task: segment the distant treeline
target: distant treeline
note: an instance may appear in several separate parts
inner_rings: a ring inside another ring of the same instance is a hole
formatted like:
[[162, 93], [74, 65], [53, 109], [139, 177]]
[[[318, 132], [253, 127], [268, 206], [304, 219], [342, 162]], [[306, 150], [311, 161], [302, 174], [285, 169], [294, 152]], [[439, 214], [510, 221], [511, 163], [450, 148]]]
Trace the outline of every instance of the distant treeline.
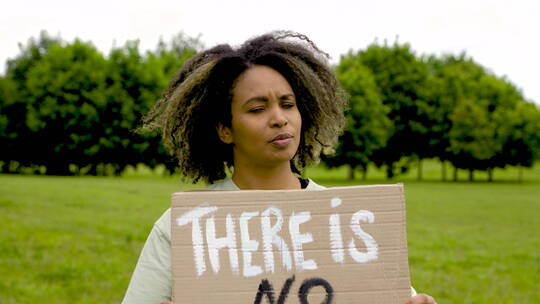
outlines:
[[[128, 166], [143, 164], [153, 168], [163, 163], [170, 172], [174, 172], [176, 165], [160, 143], [159, 134], [140, 134], [135, 132], [142, 117], [159, 98], [169, 79], [191, 55], [204, 47], [198, 39], [179, 34], [168, 42], [160, 41], [154, 51], [140, 52], [137, 40], [112, 49], [106, 57], [91, 44], [79, 40], [69, 43], [43, 32], [20, 47], [20, 54], [7, 62], [6, 73], [0, 79], [0, 171], [4, 173], [27, 173], [61, 175], [88, 174], [119, 174]], [[349, 165], [352, 177], [356, 170], [367, 172], [368, 164], [384, 168], [390, 177], [406, 172], [413, 162], [418, 165], [421, 179], [421, 160], [435, 158], [456, 168], [469, 170], [471, 179], [473, 170], [488, 171], [490, 178], [493, 169], [509, 166], [531, 167], [540, 154], [540, 110], [534, 103], [524, 100], [522, 93], [505, 78], [498, 77], [465, 55], [417, 56], [407, 44], [374, 44], [365, 49], [342, 56], [336, 70], [339, 80], [350, 95], [347, 129], [341, 138], [335, 156], [322, 159], [329, 166]]]

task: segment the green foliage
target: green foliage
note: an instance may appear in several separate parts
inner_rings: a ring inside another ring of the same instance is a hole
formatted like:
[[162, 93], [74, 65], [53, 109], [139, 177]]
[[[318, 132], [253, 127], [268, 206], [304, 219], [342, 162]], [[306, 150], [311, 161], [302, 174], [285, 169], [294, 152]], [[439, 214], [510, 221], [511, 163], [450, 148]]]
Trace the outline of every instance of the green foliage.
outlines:
[[[140, 52], [138, 41], [131, 41], [103, 56], [92, 44], [77, 40], [70, 43], [42, 32], [37, 39], [32, 38], [24, 45], [20, 45], [20, 54], [7, 62], [6, 76], [0, 78], [0, 172], [22, 172], [56, 174], [120, 174], [125, 168], [143, 163], [152, 168], [165, 164], [169, 172], [174, 172], [176, 164], [164, 149], [157, 134], [140, 134], [135, 132], [142, 117], [160, 97], [170, 78], [190, 56], [203, 47], [198, 38], [192, 38], [180, 33], [167, 42], [161, 40], [154, 51]], [[328, 166], [349, 165], [351, 178], [359, 167], [365, 174], [370, 165], [385, 169], [388, 177], [406, 173], [414, 162], [432, 158], [451, 162], [454, 167], [469, 170], [485, 170], [491, 175], [494, 169], [509, 166], [530, 167], [540, 156], [539, 122], [540, 110], [533, 104], [525, 102], [521, 92], [504, 77], [497, 77], [465, 54], [417, 57], [409, 44], [372, 44], [367, 49], [343, 55], [335, 70], [343, 87], [350, 94], [350, 107], [347, 113], [348, 125], [337, 147], [335, 156], [323, 159]]]
[[533, 166], [535, 160], [540, 159], [540, 109], [535, 105], [531, 103], [518, 103], [514, 109], [508, 110], [497, 111], [494, 115], [499, 127], [498, 129], [499, 137], [504, 139], [502, 149], [498, 150], [496, 155], [495, 162], [496, 167], [504, 168], [507, 165], [529, 167]]
[[432, 139], [436, 157], [444, 161], [452, 158], [450, 146], [450, 131], [452, 127], [452, 121], [450, 117], [457, 105], [465, 101], [474, 99], [476, 89], [476, 85], [485, 74], [483, 67], [479, 65], [463, 53], [458, 56], [448, 55], [440, 57], [430, 56], [424, 59], [430, 69], [428, 92], [429, 99], [437, 105], [432, 113], [432, 117], [436, 122], [431, 130], [435, 133]]
[[[487, 170], [490, 174], [495, 167], [503, 168], [508, 165], [514, 165], [521, 166], [527, 164], [532, 165], [537, 158], [531, 151], [535, 150], [534, 145], [534, 140], [530, 140], [526, 143], [517, 139], [523, 133], [518, 129], [533, 129], [534, 122], [518, 114], [524, 106], [525, 102], [523, 97], [517, 88], [506, 79], [497, 77], [491, 74], [464, 54], [458, 56], [429, 57], [426, 61], [430, 66], [433, 83], [432, 97], [439, 100], [441, 118], [441, 137], [438, 157], [442, 160], [449, 160], [457, 167], [470, 170]], [[538, 110], [534, 106], [526, 108], [530, 115], [538, 115]], [[466, 112], [468, 108], [473, 112]]]
[[500, 149], [500, 144], [495, 137], [495, 124], [489, 119], [488, 114], [481, 106], [471, 102], [463, 102], [458, 105], [450, 116], [452, 123], [452, 127], [450, 131], [450, 150], [452, 154], [451, 162], [455, 167], [463, 169], [481, 170], [485, 170], [486, 161], [495, 156], [496, 151]]
[[428, 82], [428, 64], [418, 59], [408, 44], [401, 45], [396, 42], [392, 46], [372, 44], [365, 50], [358, 53], [359, 61], [371, 70], [381, 94], [383, 104], [391, 108], [388, 116], [392, 121], [394, 126], [393, 131], [385, 147], [381, 148], [375, 155], [379, 156], [373, 162], [378, 166], [385, 166], [389, 177], [393, 176], [396, 172], [404, 172], [408, 170], [408, 162], [402, 162], [402, 158], [428, 158], [436, 156], [431, 144], [433, 126], [436, 122], [431, 114], [435, 106], [428, 98], [427, 92]]
[[107, 131], [110, 137], [116, 139], [116, 143], [110, 147], [108, 160], [120, 165], [117, 172], [121, 172], [127, 165], [135, 165], [140, 162], [145, 162], [150, 165], [155, 166], [157, 156], [155, 151], [159, 145], [159, 141], [157, 137], [143, 136], [134, 133], [133, 130], [137, 128], [143, 114], [147, 112], [158, 98], [161, 91], [165, 88], [167, 81], [159, 61], [149, 62], [140, 53], [137, 42], [128, 42], [124, 47], [113, 49], [109, 56], [111, 90], [115, 92], [109, 103], [109, 112], [106, 120], [117, 122], [110, 125]]
[[[491, 169], [496, 167], [503, 168], [508, 165], [531, 166], [535, 160], [535, 156], [532, 152], [534, 149], [534, 141], [524, 140], [524, 137], [528, 137], [527, 131], [522, 131], [532, 129], [536, 123], [532, 120], [525, 118], [529, 116], [538, 116], [538, 109], [535, 107], [527, 107], [523, 97], [519, 91], [508, 81], [504, 78], [500, 79], [494, 76], [489, 75], [482, 78], [478, 85], [479, 87], [479, 102], [487, 107], [487, 113], [493, 123], [495, 131], [495, 140], [499, 143], [494, 152], [494, 156], [487, 161], [486, 168]], [[526, 114], [523, 112], [530, 112]]]
[[58, 37], [51, 37], [46, 31], [42, 31], [37, 39], [33, 38], [28, 39], [27, 45], [19, 44], [20, 54], [15, 58], [7, 61], [7, 69], [6, 76], [11, 79], [17, 82], [20, 88], [25, 88], [27, 74], [41, 59], [49, 50], [53, 46], [58, 45], [62, 45], [63, 41]]
[[38, 39], [30, 39], [27, 46], [21, 46], [21, 54], [8, 62], [6, 77], [0, 79], [0, 135], [1, 140], [0, 168], [2, 172], [29, 172], [60, 175], [79, 174], [119, 174], [128, 166], [143, 163], [153, 167], [163, 163], [169, 164], [170, 172], [174, 168], [156, 134], [139, 135], [134, 132], [142, 117], [159, 97], [172, 75], [202, 44], [196, 39], [179, 34], [168, 43], [160, 42], [156, 52], [140, 53], [137, 41], [128, 42], [122, 47], [113, 49], [107, 59], [90, 44], [77, 40], [72, 43], [66, 43], [57, 38], [50, 37], [43, 31]]
[[389, 108], [382, 104], [381, 96], [372, 74], [358, 59], [357, 55], [351, 53], [342, 57], [339, 64], [336, 69], [337, 76], [342, 86], [350, 94], [349, 104], [349, 108], [346, 113], [347, 121], [347, 125], [343, 135], [340, 138], [335, 155], [324, 159], [325, 163], [330, 166], [335, 167], [346, 165], [350, 166], [350, 177], [354, 179], [354, 170], [359, 167], [366, 173], [368, 164], [375, 158], [375, 153], [380, 149], [385, 146], [388, 138], [392, 131], [392, 123], [388, 117]]
[[[0, 77], [0, 113], [3, 113], [0, 116], [0, 138], [7, 139], [13, 136], [17, 136], [14, 134], [9, 134], [8, 127], [10, 118], [7, 114], [9, 108], [16, 102], [17, 98], [17, 90], [16, 83], [12, 79], [4, 77]], [[0, 153], [5, 152], [5, 151], [0, 152]]]
[[104, 130], [100, 120], [100, 113], [107, 110], [106, 81], [107, 61], [92, 45], [77, 40], [72, 44], [65, 46], [56, 45], [50, 48], [48, 52], [28, 73], [26, 80], [26, 84], [28, 92], [28, 103], [26, 117], [26, 124], [32, 132], [32, 137], [24, 139], [26, 146], [34, 146], [36, 153], [31, 160], [38, 165], [46, 165], [48, 174], [70, 174], [69, 163], [82, 164], [93, 162], [101, 147], [99, 141], [94, 140], [105, 137]]
[[[28, 139], [34, 135], [27, 123], [27, 110], [29, 103], [29, 97], [27, 84], [26, 80], [31, 69], [35, 67], [51, 47], [62, 44], [60, 38], [51, 37], [43, 30], [37, 39], [32, 38], [28, 40], [27, 45], [19, 44], [20, 54], [7, 62], [6, 76], [2, 80], [0, 87], [0, 122], [2, 130], [0, 134], [0, 163], [1, 172], [18, 172], [22, 166], [32, 167], [35, 147], [30, 144]], [[16, 160], [15, 166], [9, 166]]]
[[195, 38], [189, 37], [180, 32], [167, 43], [162, 40], [160, 40], [154, 53], [149, 54], [150, 58], [157, 58], [164, 72], [164, 75], [168, 78], [172, 77], [175, 72], [177, 72], [184, 62], [197, 52], [202, 50], [204, 46], [200, 41], [199, 37]]

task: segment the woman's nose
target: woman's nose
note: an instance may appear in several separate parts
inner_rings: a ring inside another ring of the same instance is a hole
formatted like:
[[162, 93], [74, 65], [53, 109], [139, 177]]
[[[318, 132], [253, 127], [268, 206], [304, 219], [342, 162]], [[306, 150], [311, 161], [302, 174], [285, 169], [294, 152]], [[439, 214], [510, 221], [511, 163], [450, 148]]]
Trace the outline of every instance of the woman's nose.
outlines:
[[274, 107], [271, 111], [270, 123], [271, 127], [277, 127], [279, 128], [284, 126], [287, 125], [288, 121], [286, 116], [282, 109], [279, 107]]

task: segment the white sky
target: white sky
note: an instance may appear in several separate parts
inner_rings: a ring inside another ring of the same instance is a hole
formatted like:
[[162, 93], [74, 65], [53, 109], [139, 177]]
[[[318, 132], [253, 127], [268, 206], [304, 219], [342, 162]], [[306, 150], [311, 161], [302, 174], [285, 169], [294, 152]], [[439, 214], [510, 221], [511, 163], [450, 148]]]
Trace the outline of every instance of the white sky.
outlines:
[[499, 75], [505, 75], [522, 90], [526, 97], [540, 104], [540, 89], [537, 78], [540, 73], [540, 1], [533, 0], [495, 1], [473, 0], [431, 1], [417, 0], [384, 0], [356, 1], [336, 0], [332, 1], [306, 0], [197, 0], [179, 1], [157, 0], [96, 0], [92, 1], [62, 0], [39, 1], [35, 0], [20, 0], [16, 1], [3, 1], [0, 13], [0, 71], [4, 72], [6, 60], [18, 54], [18, 42], [25, 43], [30, 36], [37, 37], [42, 29], [53, 35], [60, 34], [63, 39], [70, 41], [76, 37], [92, 42], [106, 55], [115, 43], [120, 46], [127, 40], [139, 39], [143, 50], [155, 48], [160, 36], [167, 40], [180, 31], [192, 36], [200, 35], [206, 47], [220, 43], [239, 44], [248, 38], [271, 30], [286, 29], [297, 31], [305, 34], [332, 56], [332, 61], [337, 63], [340, 55], [351, 49], [362, 49], [375, 40], [393, 42], [398, 36], [400, 42], [408, 42], [417, 53], [459, 53], [464, 50], [477, 61]]

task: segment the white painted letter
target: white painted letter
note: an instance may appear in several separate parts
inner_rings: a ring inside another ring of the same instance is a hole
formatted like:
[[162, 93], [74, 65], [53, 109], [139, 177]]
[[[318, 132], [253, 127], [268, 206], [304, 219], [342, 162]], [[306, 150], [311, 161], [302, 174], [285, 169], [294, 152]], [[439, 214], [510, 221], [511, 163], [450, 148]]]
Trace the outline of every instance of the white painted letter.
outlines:
[[197, 275], [201, 276], [204, 272], [206, 270], [206, 266], [204, 258], [204, 252], [203, 235], [201, 229], [200, 222], [200, 218], [211, 213], [215, 212], [218, 208], [214, 206], [209, 206], [203, 207], [199, 206], [185, 213], [176, 219], [177, 225], [182, 226], [192, 223], [192, 239], [194, 255], [194, 259], [196, 268]]
[[214, 215], [206, 220], [206, 237], [210, 262], [214, 273], [218, 273], [220, 269], [219, 249], [227, 247], [228, 249], [229, 259], [231, 267], [233, 273], [237, 275], [239, 274], [238, 257], [235, 227], [231, 213], [226, 216], [226, 237], [216, 238], [216, 232]]
[[[292, 268], [292, 262], [288, 246], [282, 238], [277, 233], [281, 230], [283, 222], [282, 214], [280, 209], [275, 207], [270, 207], [261, 213], [261, 224], [262, 230], [265, 266], [266, 272], [274, 273], [274, 257], [272, 245], [275, 245], [277, 249], [281, 252], [282, 264], [289, 272]], [[274, 226], [271, 226], [271, 215], [276, 216], [276, 222]]]
[[257, 216], [260, 212], [243, 212], [240, 217], [239, 223], [241, 236], [241, 240], [243, 257], [243, 275], [247, 277], [255, 276], [262, 273], [262, 267], [255, 265], [251, 265], [252, 256], [251, 252], [257, 251], [259, 244], [259, 242], [255, 240], [251, 240], [249, 237], [249, 233], [248, 222], [250, 218]]
[[355, 235], [361, 238], [365, 244], [368, 252], [359, 252], [355, 245], [354, 238], [350, 240], [349, 247], [349, 252], [351, 256], [356, 262], [361, 263], [365, 263], [374, 260], [378, 259], [378, 246], [376, 242], [372, 236], [363, 231], [360, 226], [360, 222], [374, 223], [374, 215], [372, 212], [365, 210], [360, 210], [354, 214], [351, 218], [351, 222], [350, 226]]
[[[342, 263], [344, 262], [344, 254], [342, 234], [341, 230], [340, 221], [340, 214], [332, 214], [329, 219], [330, 244], [332, 256], [334, 261]], [[341, 199], [336, 197], [331, 200], [331, 207], [334, 208], [341, 205], [342, 202]]]
[[298, 270], [312, 270], [317, 269], [317, 263], [312, 259], [304, 261], [304, 257], [303, 253], [302, 244], [312, 242], [313, 240], [311, 233], [300, 234], [299, 225], [308, 221], [311, 219], [310, 212], [302, 212], [295, 214], [294, 211], [289, 220], [289, 232], [291, 236], [292, 247], [294, 252], [295, 265]]

